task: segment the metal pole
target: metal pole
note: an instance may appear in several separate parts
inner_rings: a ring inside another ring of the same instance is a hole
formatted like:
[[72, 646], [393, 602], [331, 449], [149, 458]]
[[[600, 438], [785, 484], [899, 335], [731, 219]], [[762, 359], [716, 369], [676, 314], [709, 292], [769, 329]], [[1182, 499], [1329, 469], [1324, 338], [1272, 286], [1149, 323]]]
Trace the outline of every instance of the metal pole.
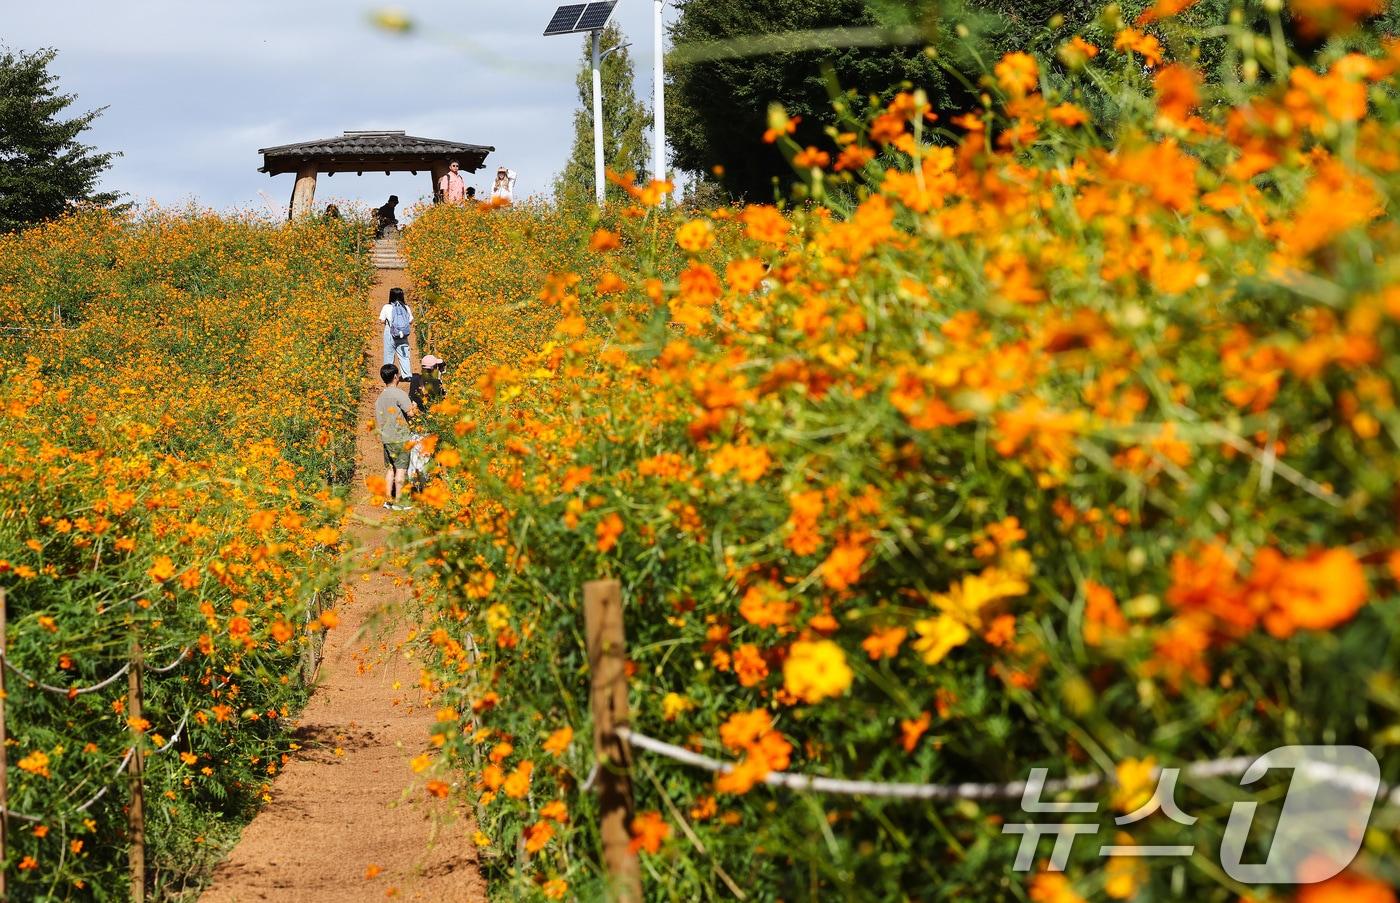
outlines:
[[654, 170], [653, 179], [664, 180], [666, 176], [664, 86], [663, 9], [665, 0], [654, 0]]
[[592, 33], [592, 73], [595, 183], [597, 205], [601, 208], [605, 202], [605, 186], [602, 118], [603, 112], [600, 49], [601, 31], [595, 29]]

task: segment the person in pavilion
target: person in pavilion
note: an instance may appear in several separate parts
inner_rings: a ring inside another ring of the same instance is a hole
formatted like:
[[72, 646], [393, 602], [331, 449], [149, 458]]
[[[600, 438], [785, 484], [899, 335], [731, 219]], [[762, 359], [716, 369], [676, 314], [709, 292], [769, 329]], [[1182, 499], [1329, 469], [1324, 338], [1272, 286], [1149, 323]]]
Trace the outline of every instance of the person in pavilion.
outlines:
[[448, 172], [439, 179], [438, 186], [438, 197], [440, 201], [448, 203], [462, 203], [467, 191], [464, 180], [460, 174], [458, 161], [451, 161]]
[[510, 204], [513, 200], [513, 193], [517, 175], [515, 171], [502, 166], [498, 169], [492, 191], [491, 198], [492, 204]]

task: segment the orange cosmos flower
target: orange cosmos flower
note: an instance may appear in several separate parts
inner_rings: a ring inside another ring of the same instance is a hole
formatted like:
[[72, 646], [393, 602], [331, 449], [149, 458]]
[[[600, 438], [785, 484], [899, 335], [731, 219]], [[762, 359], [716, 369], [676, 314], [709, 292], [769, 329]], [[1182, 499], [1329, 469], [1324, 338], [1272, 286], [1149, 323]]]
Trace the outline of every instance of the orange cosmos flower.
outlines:
[[598, 551], [606, 553], [615, 547], [620, 536], [624, 529], [623, 521], [617, 513], [613, 512], [605, 516], [597, 525], [595, 529]]
[[726, 279], [733, 290], [742, 294], [746, 294], [753, 291], [759, 286], [767, 272], [767, 267], [762, 261], [751, 258], [742, 258], [728, 262], [726, 269]]
[[175, 567], [171, 558], [163, 555], [156, 558], [147, 573], [152, 579], [158, 582], [163, 582], [170, 579], [175, 573]]
[[1330, 629], [1352, 619], [1369, 598], [1369, 586], [1361, 563], [1349, 549], [1337, 548], [1314, 553], [1305, 558], [1288, 562], [1269, 593], [1274, 608], [1264, 619], [1265, 628], [1275, 637], [1288, 637], [1298, 629], [1323, 630]]
[[769, 674], [768, 666], [757, 646], [750, 644], [743, 644], [734, 650], [732, 665], [741, 685], [745, 687], [752, 687], [763, 681]]
[[1034, 903], [1086, 903], [1085, 899], [1075, 891], [1073, 885], [1063, 872], [1039, 872], [1031, 878], [1027, 896]]
[[1106, 637], [1112, 635], [1121, 635], [1127, 628], [1127, 623], [1120, 610], [1112, 592], [1105, 586], [1089, 579], [1084, 585], [1086, 599], [1083, 618], [1083, 631], [1084, 641], [1091, 646], [1100, 646]]
[[1159, 112], [1162, 116], [1176, 123], [1184, 123], [1200, 102], [1199, 89], [1202, 83], [1201, 76], [1191, 67], [1178, 63], [1173, 63], [1163, 68], [1154, 76], [1153, 85]]
[[793, 134], [801, 121], [801, 115], [790, 117], [782, 117], [778, 125], [766, 129], [763, 136], [763, 141], [770, 144], [774, 143], [783, 136]]
[[592, 234], [589, 244], [590, 250], [598, 252], [604, 252], [617, 249], [620, 245], [620, 235], [605, 228], [599, 228]]
[[1323, 34], [1349, 30], [1363, 19], [1381, 14], [1386, 8], [1386, 0], [1289, 0], [1289, 7], [1300, 22], [1300, 29], [1306, 36], [1313, 37]]
[[543, 743], [543, 748], [555, 756], [562, 756], [571, 743], [574, 735], [573, 727], [565, 726], [551, 733]]
[[780, 246], [786, 243], [791, 224], [776, 208], [768, 205], [752, 205], [746, 208], [740, 217], [746, 228], [746, 235], [750, 238], [766, 243]]
[[1007, 93], [1015, 97], [1021, 97], [1036, 90], [1038, 86], [1039, 71], [1036, 59], [1032, 55], [1017, 51], [1006, 54], [993, 68], [999, 83]]
[[876, 628], [862, 643], [862, 647], [873, 662], [885, 658], [893, 658], [907, 637], [907, 629], [900, 627]]
[[1067, 128], [1082, 125], [1090, 121], [1090, 115], [1084, 110], [1073, 103], [1065, 102], [1050, 109], [1048, 113], [1049, 118], [1056, 123]]
[[1153, 69], [1163, 61], [1163, 48], [1155, 36], [1145, 34], [1133, 28], [1125, 28], [1116, 35], [1114, 46], [1117, 50], [1130, 52], [1142, 56], [1144, 65]]
[[1152, 6], [1142, 12], [1135, 21], [1135, 25], [1145, 25], [1163, 18], [1172, 17], [1196, 4], [1200, 0], [1157, 0]]
[[549, 821], [543, 820], [535, 823], [526, 828], [524, 833], [526, 852], [532, 854], [540, 851], [554, 835], [555, 829]]
[[750, 587], [745, 593], [740, 603], [739, 612], [749, 623], [759, 627], [780, 627], [787, 624], [792, 606], [786, 601], [786, 593], [777, 585], [767, 581]]
[[830, 164], [830, 154], [813, 146], [809, 146], [795, 155], [792, 161], [794, 166], [801, 168], [814, 168], [823, 169]]
[[712, 247], [714, 243], [714, 234], [713, 227], [707, 219], [689, 220], [677, 229], [676, 236], [677, 243], [682, 249], [692, 252], [698, 252], [706, 250]]
[[515, 799], [521, 799], [528, 793], [534, 766], [531, 761], [527, 760], [518, 765], [505, 780], [502, 786], [503, 793]]
[[901, 737], [900, 744], [906, 753], [912, 753], [921, 737], [927, 730], [931, 723], [931, 714], [925, 710], [916, 720], [901, 719], [900, 724]]
[[838, 172], [847, 170], [854, 171], [862, 169], [874, 158], [875, 152], [872, 148], [854, 144], [847, 146], [841, 151], [834, 168]]
[[1304, 885], [1297, 892], [1296, 903], [1396, 903], [1397, 897], [1393, 889], [1386, 883], [1352, 873], [1344, 873], [1322, 882]]
[[663, 841], [670, 835], [671, 829], [657, 811], [649, 811], [636, 816], [631, 823], [632, 839], [628, 848], [634, 854], [642, 850], [653, 854], [658, 852]]
[[667, 180], [652, 180], [648, 185], [642, 188], [638, 197], [640, 202], [646, 207], [654, 207], [660, 204], [664, 197], [674, 191], [674, 184]]
[[868, 556], [865, 538], [861, 536], [849, 536], [840, 541], [832, 550], [820, 568], [825, 585], [834, 590], [846, 590], [860, 580], [862, 568]]

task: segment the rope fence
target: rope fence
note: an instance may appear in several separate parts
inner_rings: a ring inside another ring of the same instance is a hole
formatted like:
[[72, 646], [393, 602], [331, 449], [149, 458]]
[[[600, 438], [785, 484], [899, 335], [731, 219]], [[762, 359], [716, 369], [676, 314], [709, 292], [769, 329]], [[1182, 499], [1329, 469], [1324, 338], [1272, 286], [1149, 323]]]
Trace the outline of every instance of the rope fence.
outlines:
[[[73, 811], [81, 813], [87, 811], [107, 794], [116, 781], [129, 767], [136, 751], [136, 746], [127, 747], [125, 755], [114, 771], [109, 782]], [[152, 755], [158, 755], [174, 749], [179, 741], [188, 722], [190, 712], [187, 710], [175, 730], [165, 744], [156, 750]], [[0, 808], [0, 816], [18, 819], [38, 824], [44, 820], [44, 816], [37, 816], [10, 809]]]
[[[638, 858], [630, 845], [629, 827], [635, 811], [631, 776], [637, 749], [683, 765], [727, 775], [738, 766], [631, 729], [627, 698], [626, 647], [620, 582], [616, 580], [595, 580], [584, 583], [583, 596], [595, 760], [581, 786], [581, 791], [597, 793], [604, 868], [619, 901], [640, 903], [642, 896]], [[1116, 775], [1104, 772], [1047, 779], [1047, 769], [1032, 768], [1028, 779], [1003, 783], [908, 783], [845, 779], [783, 771], [769, 771], [761, 780], [765, 785], [803, 792], [885, 799], [943, 801], [1020, 799], [1025, 807], [1042, 795], [1084, 791], [1116, 783]], [[1400, 807], [1400, 785], [1386, 785], [1374, 775], [1326, 761], [1307, 759], [1287, 764], [1295, 773], [1314, 782], [1373, 797], [1382, 807]], [[1166, 772], [1198, 779], [1244, 776], [1260, 759], [1256, 756], [1237, 756], [1151, 769], [1151, 781], [1160, 782]], [[651, 776], [651, 768], [643, 760], [640, 766]]]
[[[10, 661], [4, 650], [0, 648], [0, 663], [23, 680], [31, 687], [71, 698], [75, 696], [99, 691], [108, 687], [127, 674], [130, 668], [130, 662], [124, 665], [109, 677], [91, 686], [66, 688], [44, 683], [31, 676]], [[192, 647], [185, 647], [168, 666], [147, 668], [149, 672], [161, 674], [168, 673], [178, 667], [192, 651]]]
[[[144, 792], [145, 748], [154, 735], [148, 734], [149, 723], [142, 716], [144, 674], [168, 674], [190, 659], [193, 647], [183, 646], [171, 662], [163, 666], [145, 667], [141, 642], [133, 636], [126, 663], [105, 679], [86, 686], [62, 687], [39, 680], [11, 661], [8, 653], [6, 592], [0, 587], [0, 862], [8, 855], [9, 823], [11, 819], [37, 824], [53, 816], [33, 814], [15, 810], [9, 804], [6, 709], [6, 673], [13, 673], [28, 687], [64, 697], [69, 700], [109, 688], [125, 676], [128, 680], [125, 707], [131, 740], [110, 778], [74, 809], [77, 814], [85, 813], [106, 796], [126, 773], [130, 797], [126, 810], [130, 839], [129, 854], [131, 901], [143, 903], [146, 889]], [[154, 756], [176, 749], [186, 730], [191, 712], [187, 709], [170, 738], [149, 754]], [[61, 798], [65, 803], [83, 789], [89, 779], [83, 778]], [[8, 899], [5, 873], [0, 869], [0, 900]]]
[[[1104, 774], [1086, 774], [1042, 781], [1017, 781], [1005, 783], [938, 783], [919, 784], [840, 779], [774, 770], [764, 777], [763, 784], [801, 791], [883, 798], [944, 801], [1022, 798], [1029, 787], [1050, 793], [1074, 792], [1096, 788], [1112, 781], [1112, 777]], [[648, 736], [619, 725], [614, 732], [630, 745], [680, 763], [722, 774], [732, 771], [736, 766]], [[1305, 762], [1296, 769], [1313, 780], [1363, 792], [1370, 790], [1370, 780], [1363, 774], [1323, 762]], [[1180, 772], [1188, 777], [1200, 779], [1243, 775], [1257, 758], [1246, 756], [1203, 761], [1180, 766]], [[1400, 787], [1380, 786], [1380, 797], [1384, 805], [1400, 807]], [[1161, 776], [1163, 767], [1152, 768], [1153, 781]]]

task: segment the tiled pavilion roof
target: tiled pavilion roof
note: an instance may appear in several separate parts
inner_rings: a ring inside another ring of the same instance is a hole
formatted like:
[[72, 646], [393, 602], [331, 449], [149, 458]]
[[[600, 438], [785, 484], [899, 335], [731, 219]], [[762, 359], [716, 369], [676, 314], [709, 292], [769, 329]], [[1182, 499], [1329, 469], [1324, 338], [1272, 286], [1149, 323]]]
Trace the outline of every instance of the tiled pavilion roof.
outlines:
[[298, 171], [304, 163], [314, 162], [320, 172], [429, 171], [435, 161], [456, 160], [463, 171], [474, 172], [482, 167], [488, 153], [494, 151], [495, 147], [411, 136], [401, 131], [347, 131], [342, 136], [260, 149], [265, 161], [259, 171], [274, 175]]

